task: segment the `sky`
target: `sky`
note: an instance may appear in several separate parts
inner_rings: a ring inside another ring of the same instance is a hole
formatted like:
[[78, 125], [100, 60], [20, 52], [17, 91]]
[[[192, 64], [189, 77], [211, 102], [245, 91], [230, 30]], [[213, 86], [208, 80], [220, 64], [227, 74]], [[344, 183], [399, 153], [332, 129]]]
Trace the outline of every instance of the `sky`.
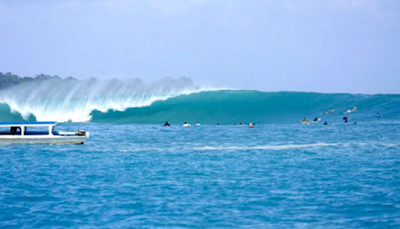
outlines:
[[26, 77], [42, 73], [65, 77], [72, 76], [78, 78], [140, 78], [146, 81], [152, 81], [165, 77], [190, 77], [197, 85], [241, 89], [253, 89], [267, 91], [302, 91], [368, 93], [400, 93], [400, 1], [395, 0], [187, 0], [13, 0], [0, 0], [0, 72], [12, 72]]

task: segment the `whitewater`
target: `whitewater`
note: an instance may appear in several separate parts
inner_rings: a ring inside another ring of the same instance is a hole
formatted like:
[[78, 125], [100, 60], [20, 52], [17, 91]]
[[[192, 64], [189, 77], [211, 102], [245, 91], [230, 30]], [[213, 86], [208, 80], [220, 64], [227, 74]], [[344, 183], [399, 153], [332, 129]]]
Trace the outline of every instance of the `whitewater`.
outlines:
[[123, 111], [128, 108], [149, 106], [156, 101], [162, 101], [175, 96], [194, 93], [211, 89], [196, 87], [190, 79], [183, 77], [178, 79], [166, 78], [150, 83], [146, 83], [139, 79], [124, 80], [112, 79], [106, 79], [102, 80], [96, 79], [81, 80], [71, 79], [54, 79], [35, 81], [21, 84], [4, 90], [0, 90], [0, 103], [8, 105], [13, 113], [19, 113], [26, 121], [32, 114], [38, 121], [53, 120], [61, 122], [83, 122], [91, 120], [91, 112], [96, 110], [104, 113], [108, 111]]

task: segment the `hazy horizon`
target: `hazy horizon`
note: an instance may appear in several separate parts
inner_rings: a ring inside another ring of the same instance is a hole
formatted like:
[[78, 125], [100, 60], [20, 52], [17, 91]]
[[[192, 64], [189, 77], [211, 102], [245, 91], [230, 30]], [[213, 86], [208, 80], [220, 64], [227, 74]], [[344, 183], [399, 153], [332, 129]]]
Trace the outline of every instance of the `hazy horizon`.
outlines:
[[99, 78], [139, 78], [147, 82], [166, 77], [188, 77], [198, 85], [238, 89], [251, 89], [265, 91], [291, 91], [332, 93], [399, 94], [400, 74], [400, 19], [400, 2], [392, 0], [385, 1], [369, 0], [338, 0], [326, 2], [315, 0], [297, 1], [293, 0], [271, 1], [256, 0], [250, 3], [236, 0], [223, 0], [219, 1], [203, 0], [188, 1], [180, 0], [165, 1], [157, 0], [142, 1], [134, 0], [93, 0], [82, 2], [75, 0], [41, 0], [34, 3], [28, 0], [0, 1], [0, 71], [13, 73], [23, 76], [33, 76], [41, 73], [66, 77], [71, 76], [81, 79], [94, 77]]

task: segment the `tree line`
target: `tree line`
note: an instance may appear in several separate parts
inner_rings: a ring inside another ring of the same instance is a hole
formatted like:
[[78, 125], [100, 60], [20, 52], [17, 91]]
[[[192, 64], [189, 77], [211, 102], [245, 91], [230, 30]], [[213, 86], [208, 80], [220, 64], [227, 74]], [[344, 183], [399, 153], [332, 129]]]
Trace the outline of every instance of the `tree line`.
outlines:
[[[14, 74], [10, 72], [4, 73], [0, 72], [0, 89], [2, 89], [13, 86], [23, 83], [27, 82], [40, 81], [54, 79], [62, 79], [62, 78], [56, 75], [52, 75], [40, 74], [33, 77], [28, 76], [24, 76], [24, 77]], [[65, 79], [75, 80], [75, 78], [71, 77], [69, 77]]]

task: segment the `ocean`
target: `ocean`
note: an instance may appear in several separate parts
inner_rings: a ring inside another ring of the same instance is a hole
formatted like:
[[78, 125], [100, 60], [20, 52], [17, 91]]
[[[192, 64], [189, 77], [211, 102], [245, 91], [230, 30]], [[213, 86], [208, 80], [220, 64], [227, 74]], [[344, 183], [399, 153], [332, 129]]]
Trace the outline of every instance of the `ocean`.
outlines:
[[0, 228], [57, 228], [61, 227], [82, 228], [116, 228], [179, 227], [212, 228], [223, 227], [280, 228], [400, 228], [400, 123], [394, 120], [385, 120], [383, 115], [381, 120], [362, 118], [356, 123], [343, 124], [341, 119], [324, 126], [322, 122], [303, 125], [298, 123], [256, 124], [255, 128], [244, 126], [210, 124], [185, 128], [179, 123], [166, 128], [159, 124], [128, 124], [85, 122], [81, 123], [63, 123], [58, 126], [59, 130], [84, 129], [90, 131], [90, 139], [83, 145], [22, 145], [0, 146]]
[[[188, 79], [166, 79], [149, 85], [140, 81], [52, 80], [22, 84], [0, 91], [0, 121], [59, 121], [58, 130], [68, 131], [82, 129], [90, 131], [90, 139], [83, 145], [22, 145], [0, 146], [0, 228], [95, 228], [192, 227], [203, 228], [231, 227], [270, 228], [400, 228], [400, 95], [331, 94], [298, 92], [267, 92], [243, 90], [220, 90], [194, 87]], [[303, 125], [299, 121], [305, 119], [322, 118], [320, 122]], [[192, 123], [192, 127], [182, 128], [184, 122]], [[345, 115], [344, 111], [355, 107], [355, 111]], [[349, 123], [343, 123], [343, 116], [348, 117]], [[172, 127], [162, 127], [167, 120]], [[248, 127], [250, 122], [257, 124], [253, 128]], [[196, 121], [204, 124], [195, 127]], [[381, 119], [375, 117], [379, 112]], [[243, 126], [235, 125], [242, 122]]]

